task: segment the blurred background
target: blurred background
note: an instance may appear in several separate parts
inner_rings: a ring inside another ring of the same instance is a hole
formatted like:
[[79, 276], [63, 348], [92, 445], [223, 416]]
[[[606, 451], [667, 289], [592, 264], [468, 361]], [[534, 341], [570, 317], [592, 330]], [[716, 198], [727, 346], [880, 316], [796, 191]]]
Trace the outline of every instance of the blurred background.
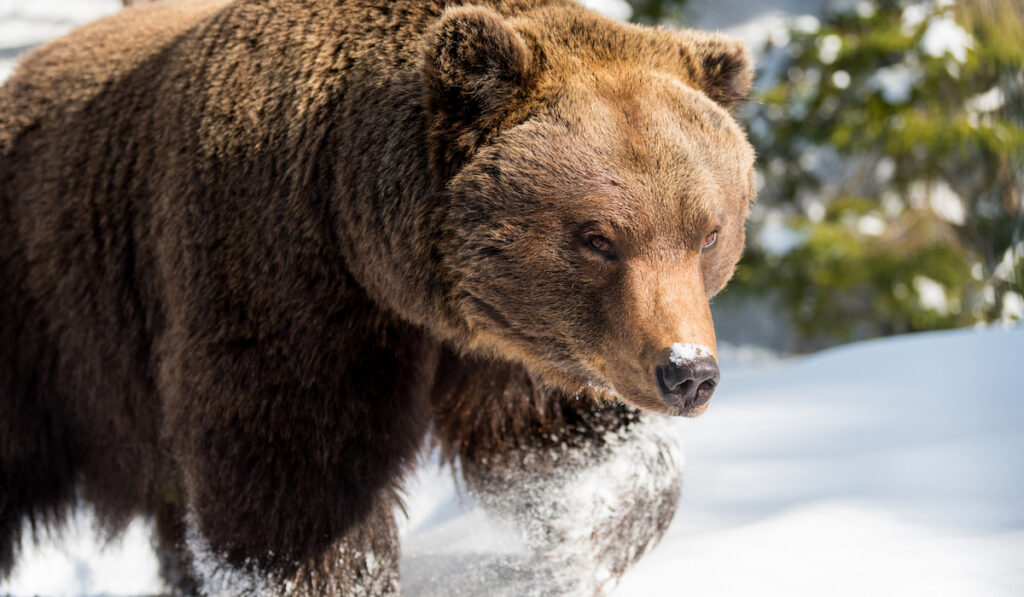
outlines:
[[748, 249], [734, 280], [712, 305], [720, 339], [735, 344], [761, 346], [782, 352], [806, 352], [849, 341], [909, 332], [995, 324], [1008, 327], [1024, 320], [1024, 5], [1020, 0], [923, 1], [899, 0], [630, 0], [593, 0], [590, 4], [610, 14], [640, 22], [722, 30], [745, 39], [756, 59], [757, 75], [752, 100], [738, 113], [758, 153], [759, 199], [748, 226]]

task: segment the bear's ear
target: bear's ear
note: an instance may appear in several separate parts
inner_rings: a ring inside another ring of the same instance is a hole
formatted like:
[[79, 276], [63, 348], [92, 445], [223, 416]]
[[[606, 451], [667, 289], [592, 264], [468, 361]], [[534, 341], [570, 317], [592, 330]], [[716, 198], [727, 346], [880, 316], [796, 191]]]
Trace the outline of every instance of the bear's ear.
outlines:
[[434, 158], [446, 170], [456, 169], [526, 96], [534, 79], [533, 57], [526, 43], [502, 16], [492, 10], [477, 5], [448, 8], [428, 33], [424, 59], [424, 73], [426, 81], [426, 108], [430, 119]]
[[695, 31], [686, 31], [681, 34], [683, 36], [684, 58], [692, 83], [706, 94], [709, 98], [727, 109], [749, 99], [752, 82], [752, 75], [750, 61], [747, 49], [743, 42], [720, 34]]

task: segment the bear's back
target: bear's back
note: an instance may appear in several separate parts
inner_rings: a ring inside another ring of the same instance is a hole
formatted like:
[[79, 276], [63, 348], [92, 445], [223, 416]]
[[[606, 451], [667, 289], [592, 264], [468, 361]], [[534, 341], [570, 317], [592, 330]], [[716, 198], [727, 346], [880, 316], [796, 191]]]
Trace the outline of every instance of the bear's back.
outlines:
[[23, 59], [13, 75], [0, 89], [0, 150], [9, 151], [18, 137], [27, 130], [43, 126], [58, 126], [69, 121], [68, 116], [86, 107], [119, 78], [153, 60], [166, 48], [203, 20], [229, 4], [231, 0], [199, 0], [192, 2], [172, 2], [123, 11], [85, 26], [36, 50]]

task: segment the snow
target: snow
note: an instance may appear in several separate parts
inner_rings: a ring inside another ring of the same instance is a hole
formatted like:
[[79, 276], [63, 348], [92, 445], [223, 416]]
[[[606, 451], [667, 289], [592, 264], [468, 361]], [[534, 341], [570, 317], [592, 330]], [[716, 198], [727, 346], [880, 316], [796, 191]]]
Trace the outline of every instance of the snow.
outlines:
[[710, 348], [703, 345], [691, 343], [684, 343], [676, 342], [671, 347], [669, 359], [675, 365], [680, 366], [693, 361], [699, 357], [712, 355]]
[[951, 1], [943, 1], [917, 3], [906, 6], [901, 15], [901, 32], [908, 37], [914, 35], [927, 20], [927, 25], [920, 41], [920, 50], [933, 58], [941, 58], [949, 54], [957, 63], [966, 63], [968, 50], [973, 49], [973, 37], [955, 21], [954, 15], [950, 8], [955, 4]]
[[764, 252], [774, 257], [783, 257], [795, 249], [803, 245], [807, 240], [807, 234], [787, 225], [780, 214], [772, 212], [767, 215], [763, 224], [757, 234], [756, 241]]
[[941, 315], [945, 315], [949, 313], [949, 302], [946, 295], [945, 288], [938, 282], [924, 275], [915, 275], [912, 280], [912, 284], [918, 296], [918, 301], [922, 307], [936, 312]]
[[947, 54], [951, 55], [957, 62], [964, 63], [967, 59], [967, 51], [973, 47], [973, 37], [958, 24], [950, 13], [946, 13], [931, 20], [920, 42], [922, 51], [933, 57], [940, 58]]
[[0, 583], [0, 595], [10, 594], [16, 596], [41, 595], [56, 597], [87, 595], [134, 595], [161, 593], [166, 589], [159, 575], [158, 560], [149, 543], [151, 525], [139, 519], [133, 521], [122, 535], [107, 543], [93, 526], [95, 520], [90, 509], [82, 507], [61, 532], [48, 536], [38, 546], [30, 541], [28, 529], [23, 534], [22, 555], [12, 578]]
[[819, 58], [820, 62], [827, 65], [833, 63], [838, 57], [843, 47], [843, 42], [841, 37], [835, 34], [828, 34], [820, 38], [817, 43], [819, 52]]
[[44, 2], [29, 0], [0, 0], [0, 21], [6, 22], [19, 20], [30, 22], [51, 23], [57, 26], [72, 27], [91, 21], [108, 14], [112, 14], [120, 10], [122, 6], [122, 0], [48, 0]]
[[904, 8], [901, 14], [901, 32], [908, 37], [914, 34], [917, 29], [927, 18], [930, 10], [929, 6], [923, 3], [912, 4]]
[[918, 208], [930, 208], [935, 215], [948, 222], [960, 226], [964, 225], [967, 220], [967, 208], [963, 199], [946, 181], [940, 180], [932, 181], [915, 181], [909, 185], [907, 195], [912, 205]]
[[855, 6], [855, 11], [860, 18], [865, 19], [871, 19], [876, 13], [876, 8], [872, 0], [862, 0]]
[[186, 542], [193, 557], [193, 568], [207, 595], [214, 597], [244, 597], [267, 596], [272, 586], [270, 577], [254, 573], [249, 569], [233, 566], [211, 550], [207, 541], [201, 534], [195, 513], [191, 511], [186, 515]]
[[888, 156], [881, 157], [875, 166], [874, 173], [875, 180], [881, 183], [885, 183], [891, 180], [896, 171], [896, 163], [894, 159]]
[[985, 113], [997, 111], [1003, 107], [1005, 103], [1005, 97], [1003, 91], [998, 85], [990, 89], [986, 92], [975, 95], [967, 100], [966, 106], [969, 111], [980, 113]]
[[[513, 491], [503, 484], [484, 488], [482, 500], [505, 515], [520, 521], [520, 531], [512, 533], [513, 543], [526, 544], [528, 556], [518, 564], [523, 585], [514, 589], [470, 582], [461, 588], [468, 594], [486, 593], [503, 597], [533, 595], [555, 593], [567, 597], [592, 597], [594, 585], [610, 588], [615, 582], [610, 569], [633, 558], [640, 547], [630, 537], [644, 541], [655, 534], [661, 522], [660, 507], [664, 495], [679, 494], [683, 461], [679, 436], [673, 420], [657, 415], [644, 415], [639, 424], [604, 434], [605, 448], [599, 453], [566, 449], [559, 453], [557, 471], [553, 474], [523, 474], [518, 477]], [[434, 553], [435, 545], [410, 538], [405, 551], [406, 560]], [[427, 593], [450, 594], [451, 583], [446, 581]], [[614, 545], [595, 543], [593, 537], [617, 536], [618, 540]], [[623, 528], [620, 524], [622, 514], [628, 514], [631, 522]]]
[[967, 209], [964, 201], [946, 181], [937, 181], [930, 186], [929, 193], [929, 203], [934, 213], [948, 222], [961, 226], [966, 224], [967, 218]]
[[887, 103], [893, 105], [904, 104], [910, 100], [914, 86], [921, 75], [919, 68], [903, 63], [900, 63], [880, 68], [868, 79], [867, 84], [870, 88], [880, 91], [883, 99]]
[[628, 20], [632, 15], [632, 8], [629, 3], [624, 0], [581, 0], [582, 4], [611, 18], [619, 20]]
[[809, 35], [817, 33], [821, 29], [820, 21], [816, 16], [808, 14], [798, 16], [792, 19], [790, 25], [797, 32]]
[[885, 232], [886, 226], [885, 220], [875, 214], [866, 214], [857, 219], [857, 230], [862, 234], [869, 236], [880, 236]]
[[836, 70], [832, 76], [832, 84], [838, 89], [843, 90], [849, 87], [851, 81], [851, 77], [847, 71], [843, 70]]
[[1005, 325], [1012, 325], [1024, 320], [1024, 297], [1019, 293], [1008, 290], [1003, 293], [1002, 300], [1003, 308], [1000, 316], [1001, 322]]
[[819, 16], [826, 5], [833, 3], [827, 0], [760, 0], [756, 3], [745, 0], [688, 0], [686, 4], [687, 26], [713, 30], [721, 30], [746, 42], [755, 59], [760, 59], [766, 42], [770, 40], [777, 46], [785, 46], [789, 37], [788, 27], [793, 26], [806, 33], [813, 33], [820, 28]]
[[1019, 241], [1013, 246], [1006, 249], [1002, 258], [993, 271], [993, 277], [1008, 281], [1014, 279], [1016, 269], [1022, 265], [1021, 262], [1024, 261], [1024, 241]]

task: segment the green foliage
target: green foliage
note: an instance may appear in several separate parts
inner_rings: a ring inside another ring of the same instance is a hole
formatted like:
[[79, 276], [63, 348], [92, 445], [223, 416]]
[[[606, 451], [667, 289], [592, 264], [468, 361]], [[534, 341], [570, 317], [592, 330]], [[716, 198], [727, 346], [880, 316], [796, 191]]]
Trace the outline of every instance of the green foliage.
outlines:
[[686, 0], [628, 0], [633, 9], [633, 21], [648, 24], [658, 24], [671, 22], [680, 23], [684, 20], [683, 16]]
[[1024, 179], [1024, 74], [1024, 19], [1015, 0], [980, 0], [953, 8], [940, 3], [880, 1], [863, 10], [826, 16], [818, 30], [790, 30], [788, 38], [767, 49], [758, 81], [760, 101], [745, 115], [759, 156], [764, 186], [751, 230], [753, 240], [770, 214], [786, 213], [785, 225], [801, 234], [804, 242], [793, 250], [776, 256], [753, 243], [739, 270], [737, 290], [762, 293], [771, 288], [782, 295], [792, 321], [805, 338], [845, 338], [951, 327], [1015, 317], [1022, 292], [1024, 257], [1022, 186]]
[[[904, 242], [904, 234], [923, 238], [941, 236], [933, 220], [911, 215], [899, 224], [902, 234], [883, 240], [871, 238], [857, 230], [857, 218], [853, 217], [867, 201], [863, 198], [848, 198], [848, 206], [831, 210], [824, 221], [814, 222], [792, 215], [786, 223], [803, 235], [804, 242], [781, 257], [761, 251], [750, 251], [738, 270], [736, 281], [740, 288], [755, 293], [775, 292], [780, 294], [792, 317], [797, 331], [805, 338], [819, 344], [882, 333], [886, 334], [953, 327], [962, 321], [964, 306], [959, 298], [971, 282], [968, 263], [961, 248], [951, 239], [912, 243]], [[920, 288], [939, 293], [936, 308], [922, 308], [918, 293]], [[869, 217], [877, 217], [876, 213], [865, 213]]]

